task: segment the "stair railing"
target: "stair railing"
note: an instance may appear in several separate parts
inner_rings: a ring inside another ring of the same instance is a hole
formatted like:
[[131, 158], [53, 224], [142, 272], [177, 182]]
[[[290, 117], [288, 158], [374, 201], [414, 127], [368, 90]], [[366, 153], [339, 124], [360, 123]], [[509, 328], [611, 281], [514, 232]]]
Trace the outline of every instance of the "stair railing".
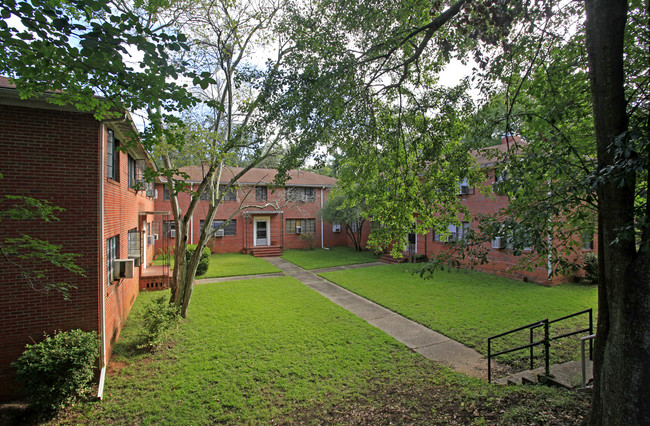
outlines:
[[[531, 371], [534, 367], [534, 347], [544, 345], [544, 359], [545, 375], [550, 376], [550, 343], [553, 341], [586, 332], [593, 335], [593, 314], [592, 309], [587, 309], [557, 319], [551, 320], [545, 319], [522, 326], [490, 337], [488, 339], [488, 382], [491, 382], [491, 376], [492, 370], [491, 365], [491, 361], [494, 357], [505, 354], [526, 349], [529, 349], [530, 365]], [[583, 329], [563, 334], [558, 336], [550, 337], [550, 325], [582, 314], [588, 314], [588, 327]], [[529, 343], [524, 345], [494, 353], [492, 353], [492, 340], [500, 338], [526, 329], [529, 329]], [[544, 337], [540, 340], [534, 342], [534, 330], [540, 327], [544, 327]], [[593, 349], [592, 340], [589, 338], [589, 359], [592, 359], [592, 353]]]

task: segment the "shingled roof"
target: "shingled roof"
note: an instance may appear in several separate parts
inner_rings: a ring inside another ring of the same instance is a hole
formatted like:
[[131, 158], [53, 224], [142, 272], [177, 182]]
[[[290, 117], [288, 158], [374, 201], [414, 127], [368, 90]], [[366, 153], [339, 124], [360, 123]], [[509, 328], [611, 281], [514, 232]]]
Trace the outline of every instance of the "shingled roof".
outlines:
[[[336, 179], [331, 177], [320, 175], [312, 172], [301, 170], [291, 170], [288, 172], [289, 178], [285, 185], [288, 186], [303, 186], [326, 187], [331, 187], [335, 185]], [[252, 168], [245, 173], [237, 182], [241, 185], [249, 185], [272, 184], [278, 172], [274, 169], [256, 168]], [[203, 166], [191, 166], [178, 169], [190, 176], [189, 182], [201, 182], [209, 167]], [[244, 169], [241, 167], [224, 167], [220, 182], [225, 184]]]
[[518, 136], [512, 135], [511, 136], [503, 137], [500, 144], [476, 150], [471, 152], [472, 155], [480, 166], [489, 167], [494, 165], [502, 158], [504, 154], [510, 151], [515, 152], [521, 151], [521, 148], [528, 144]]

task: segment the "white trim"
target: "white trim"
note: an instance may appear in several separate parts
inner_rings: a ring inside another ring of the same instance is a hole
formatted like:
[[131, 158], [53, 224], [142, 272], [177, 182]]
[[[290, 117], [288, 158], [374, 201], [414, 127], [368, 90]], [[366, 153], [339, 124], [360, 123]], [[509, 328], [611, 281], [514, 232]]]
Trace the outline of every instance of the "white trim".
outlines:
[[259, 217], [254, 217], [253, 222], [253, 239], [254, 247], [258, 247], [257, 240], [257, 222], [266, 222], [267, 238], [266, 236], [267, 244], [263, 246], [270, 246], [271, 244], [270, 220], [270, 216], [257, 216]]

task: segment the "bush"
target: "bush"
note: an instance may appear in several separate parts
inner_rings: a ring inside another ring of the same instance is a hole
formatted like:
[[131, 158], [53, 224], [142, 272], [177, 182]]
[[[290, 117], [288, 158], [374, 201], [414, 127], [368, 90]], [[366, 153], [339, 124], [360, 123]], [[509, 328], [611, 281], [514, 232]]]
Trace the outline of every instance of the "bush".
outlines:
[[314, 233], [305, 233], [300, 235], [301, 240], [305, 241], [308, 245], [310, 251], [314, 249], [314, 241], [315, 237]]
[[48, 411], [55, 411], [62, 408], [75, 400], [89, 390], [93, 377], [99, 353], [99, 340], [96, 332], [85, 332], [81, 330], [72, 330], [64, 332], [58, 332], [51, 336], [45, 334], [45, 339], [39, 343], [28, 345], [19, 359], [11, 364], [17, 373], [18, 380], [23, 386], [28, 395], [38, 408]]
[[599, 269], [598, 260], [598, 256], [594, 253], [585, 253], [582, 257], [583, 268], [585, 273], [584, 278], [585, 281], [592, 284], [598, 284]]
[[[209, 265], [211, 253], [210, 249], [206, 246], [203, 250], [197, 269], [196, 274], [198, 276], [203, 275], [207, 272]], [[195, 252], [197, 245], [187, 245], [186, 254], [186, 259], [188, 263]]]
[[152, 301], [144, 310], [142, 314], [142, 328], [141, 332], [144, 343], [138, 346], [140, 348], [154, 349], [163, 342], [167, 334], [166, 332], [180, 321], [180, 308], [169, 303], [167, 296], [160, 296]]

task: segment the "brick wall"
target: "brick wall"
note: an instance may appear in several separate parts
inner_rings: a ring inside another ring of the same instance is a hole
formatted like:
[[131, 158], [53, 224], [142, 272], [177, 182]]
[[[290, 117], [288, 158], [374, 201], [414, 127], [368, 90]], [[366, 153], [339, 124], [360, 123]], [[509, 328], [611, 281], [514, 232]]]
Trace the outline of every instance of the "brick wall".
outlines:
[[[139, 212], [152, 211], [154, 207], [154, 199], [147, 198], [144, 191], [137, 192], [128, 187], [128, 164], [126, 152], [118, 152], [119, 176], [118, 181], [107, 178], [107, 172], [104, 166], [102, 175], [105, 184], [104, 205], [104, 240], [102, 244], [103, 254], [107, 252], [106, 240], [119, 234], [119, 258], [128, 259], [128, 230], [135, 229], [140, 232], [146, 245], [146, 239], [145, 235], [146, 223], [154, 220], [152, 215], [139, 215]], [[133, 278], [116, 281], [109, 283], [104, 288], [105, 325], [107, 349], [107, 358], [111, 354], [115, 343], [119, 337], [119, 333], [139, 292], [139, 281], [141, 270], [146, 267], [146, 262], [142, 262], [141, 266], [135, 268]], [[122, 136], [117, 127], [109, 125], [118, 139]], [[107, 264], [103, 261], [102, 270], [105, 277], [107, 273]], [[148, 259], [152, 258], [153, 250], [147, 250]]]
[[0, 316], [0, 373], [0, 398], [11, 397], [13, 390], [13, 370], [8, 365], [22, 353], [26, 344], [42, 340], [43, 333], [76, 328], [99, 331], [99, 298], [98, 287], [100, 254], [98, 242], [99, 228], [99, 123], [89, 114], [0, 105], [0, 172], [4, 176], [0, 181], [0, 198], [7, 194], [22, 195], [48, 200], [66, 210], [58, 215], [60, 220], [46, 224], [29, 221], [12, 222], [7, 220], [0, 222], [0, 236], [9, 237], [24, 233], [62, 246], [62, 251], [81, 255], [76, 263], [85, 270], [85, 277], [73, 275], [63, 270], [52, 271], [49, 276], [52, 280], [69, 282], [77, 287], [71, 294], [70, 300], [66, 301], [57, 293], [44, 293], [33, 290], [17, 272], [15, 267], [0, 259]]
[[[322, 188], [316, 188], [316, 200], [312, 202], [287, 202], [284, 188], [268, 189], [266, 203], [273, 203], [274, 207], [269, 206], [262, 209], [255, 207], [262, 203], [255, 201], [255, 193], [248, 186], [237, 190], [237, 201], [223, 201], [218, 210], [215, 220], [225, 220], [238, 209], [242, 208], [233, 218], [236, 222], [236, 235], [232, 236], [214, 237], [208, 244], [213, 253], [230, 253], [241, 252], [253, 247], [253, 217], [268, 216], [270, 220], [270, 230], [271, 245], [277, 245], [284, 249], [307, 248], [308, 244], [295, 233], [286, 233], [286, 219], [316, 219], [316, 231], [314, 235], [314, 246], [321, 247], [321, 221], [318, 213], [321, 207], [321, 194]], [[208, 201], [200, 201], [195, 210], [191, 227], [192, 231], [188, 243], [197, 243], [200, 235], [200, 222], [205, 219], [208, 209]], [[332, 224], [325, 222], [323, 226], [324, 246], [347, 245], [347, 239], [344, 232], [338, 233], [332, 232]], [[163, 185], [157, 183], [158, 197], [155, 201], [155, 211], [171, 211], [170, 200], [163, 200]], [[179, 202], [182, 212], [186, 211], [191, 199], [189, 195], [182, 192], [179, 196]], [[325, 189], [323, 193], [323, 204], [327, 201], [329, 189]], [[156, 245], [156, 251], [162, 249], [163, 243], [160, 239]], [[244, 212], [256, 212], [250, 216]], [[172, 241], [169, 247], [173, 247]]]

